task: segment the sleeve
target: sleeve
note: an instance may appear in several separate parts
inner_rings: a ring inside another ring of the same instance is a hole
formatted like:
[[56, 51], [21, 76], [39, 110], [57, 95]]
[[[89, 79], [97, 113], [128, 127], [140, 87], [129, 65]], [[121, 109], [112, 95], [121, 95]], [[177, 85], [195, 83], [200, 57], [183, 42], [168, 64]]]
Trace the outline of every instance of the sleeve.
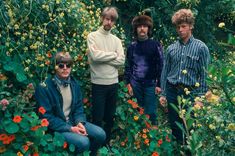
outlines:
[[46, 111], [45, 113], [40, 115], [40, 118], [46, 118], [48, 120], [49, 124], [49, 128], [52, 130], [59, 132], [69, 132], [71, 128], [71, 125], [70, 125], [64, 121], [64, 120], [59, 117], [55, 116], [53, 112], [54, 112], [51, 102], [53, 102], [48, 98], [50, 97], [48, 93], [49, 91], [47, 87], [43, 87], [39, 85], [36, 89], [35, 92], [35, 98], [37, 103], [39, 107], [43, 107]]
[[117, 54], [116, 52], [108, 51], [110, 52], [101, 51], [103, 50], [98, 48], [95, 39], [95, 35], [94, 33], [90, 33], [87, 38], [87, 42], [88, 48], [89, 50], [88, 55], [91, 59], [92, 61], [97, 62], [105, 62], [113, 60], [117, 58]]
[[158, 64], [156, 64], [157, 68], [157, 81], [156, 79], [157, 83], [157, 86], [160, 87], [160, 82], [161, 76], [163, 65], [163, 49], [161, 44], [159, 42], [157, 45], [158, 54], [157, 58], [158, 58], [156, 63]]
[[200, 96], [205, 94], [206, 93], [208, 89], [206, 83], [207, 74], [208, 66], [210, 62], [210, 55], [208, 47], [205, 44], [202, 48], [201, 46], [200, 52], [199, 65], [199, 83], [200, 85], [198, 89], [197, 90], [198, 95]]
[[119, 66], [124, 65], [125, 59], [124, 51], [123, 48], [122, 44], [120, 40], [118, 40], [117, 49], [117, 55], [116, 59], [113, 60], [108, 62], [109, 65], [115, 66]]
[[170, 58], [169, 47], [166, 51], [165, 60], [164, 59], [163, 67], [161, 75], [161, 87], [162, 91], [161, 96], [166, 96], [165, 89], [166, 91], [167, 76], [170, 70], [171, 63], [170, 62]]
[[125, 64], [124, 79], [127, 85], [128, 84], [130, 83], [130, 79], [133, 68], [132, 57], [132, 52], [131, 48], [132, 49], [130, 45], [127, 50], [126, 59]]
[[76, 88], [77, 95], [77, 99], [75, 103], [75, 105], [73, 109], [74, 111], [73, 115], [75, 122], [76, 126], [79, 122], [84, 122], [86, 121], [86, 117], [84, 111], [82, 99], [82, 93], [80, 88], [78, 84]]

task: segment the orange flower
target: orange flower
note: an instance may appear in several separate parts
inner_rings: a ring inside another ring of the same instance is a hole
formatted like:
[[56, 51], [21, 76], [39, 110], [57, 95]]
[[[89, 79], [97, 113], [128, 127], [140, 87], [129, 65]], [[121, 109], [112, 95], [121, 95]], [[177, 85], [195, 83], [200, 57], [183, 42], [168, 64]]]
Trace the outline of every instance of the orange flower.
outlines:
[[158, 152], [154, 152], [153, 151], [152, 156], [159, 156]]
[[38, 125], [31, 128], [32, 131], [36, 131], [37, 129], [41, 127], [41, 126]]
[[29, 147], [28, 145], [23, 145], [23, 148], [25, 152], [28, 151]]
[[46, 110], [45, 111], [44, 107], [40, 106], [42, 107], [39, 107], [38, 111], [42, 114], [45, 114]]
[[149, 145], [149, 139], [145, 139], [144, 142], [144, 144]]
[[37, 153], [33, 153], [33, 156], [39, 156], [39, 154]]
[[135, 102], [129, 99], [127, 102], [132, 105], [132, 109], [133, 107], [134, 109], [138, 107], [138, 104]]
[[141, 131], [143, 131], [143, 133], [145, 133], [149, 132], [149, 130], [145, 128]]
[[49, 123], [47, 119], [42, 119], [41, 122], [41, 126], [46, 127], [50, 124]]
[[13, 122], [18, 123], [20, 123], [22, 119], [21, 116], [18, 115], [13, 118]]
[[9, 137], [5, 134], [0, 134], [0, 140], [2, 141], [8, 138]]
[[146, 139], [148, 137], [146, 136], [148, 135], [144, 134], [143, 133], [142, 138]]
[[51, 60], [47, 60], [46, 59], [45, 64], [49, 66], [51, 62], [49, 61]]
[[83, 57], [80, 55], [79, 54], [77, 60], [80, 61], [82, 61]]
[[68, 145], [66, 141], [65, 143], [64, 141], [63, 148], [66, 149]]
[[11, 143], [11, 139], [7, 136], [8, 137], [3, 140], [2, 141], [3, 144], [7, 145]]
[[8, 80], [7, 79], [7, 77], [5, 75], [1, 74], [0, 75], [0, 81]]

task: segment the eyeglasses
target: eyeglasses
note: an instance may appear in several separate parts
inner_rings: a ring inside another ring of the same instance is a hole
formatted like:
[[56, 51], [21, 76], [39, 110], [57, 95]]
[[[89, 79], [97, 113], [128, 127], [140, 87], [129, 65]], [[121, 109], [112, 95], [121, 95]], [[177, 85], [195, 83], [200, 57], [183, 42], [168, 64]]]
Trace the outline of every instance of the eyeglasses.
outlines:
[[72, 64], [68, 63], [59, 63], [58, 66], [60, 69], [64, 69], [65, 65], [67, 68], [71, 68]]

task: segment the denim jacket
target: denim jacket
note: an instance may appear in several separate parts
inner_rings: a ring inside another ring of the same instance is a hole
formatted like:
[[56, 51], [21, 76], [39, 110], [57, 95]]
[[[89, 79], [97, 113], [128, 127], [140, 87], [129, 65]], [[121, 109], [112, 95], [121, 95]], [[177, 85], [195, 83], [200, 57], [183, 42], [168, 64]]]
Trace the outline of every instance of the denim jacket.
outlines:
[[82, 95], [80, 87], [76, 81], [71, 77], [71, 84], [70, 84], [72, 95], [71, 111], [69, 115], [69, 121], [66, 121], [66, 119], [63, 112], [63, 100], [59, 88], [56, 83], [54, 78], [48, 78], [45, 82], [45, 83], [38, 85], [35, 92], [35, 96], [37, 103], [37, 108], [41, 107], [42, 105], [46, 111], [46, 113], [40, 115], [41, 118], [45, 118], [47, 119], [49, 123], [49, 127], [48, 128], [53, 131], [62, 132], [68, 132], [71, 130], [71, 126], [77, 125], [80, 122], [85, 122], [86, 118], [84, 113], [82, 99]]

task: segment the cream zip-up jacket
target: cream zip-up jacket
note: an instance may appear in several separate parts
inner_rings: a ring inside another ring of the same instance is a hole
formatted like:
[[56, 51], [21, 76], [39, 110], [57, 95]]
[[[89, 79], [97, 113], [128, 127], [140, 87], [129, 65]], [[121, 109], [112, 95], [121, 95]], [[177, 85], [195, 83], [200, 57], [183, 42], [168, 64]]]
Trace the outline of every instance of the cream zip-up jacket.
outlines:
[[88, 54], [88, 58], [90, 66], [91, 76], [91, 82], [95, 84], [106, 85], [108, 85], [118, 83], [118, 67], [124, 65], [125, 59], [125, 57], [123, 47], [120, 39], [112, 34], [111, 35], [110, 31], [105, 31], [101, 26], [97, 31], [93, 32], [90, 33], [87, 38], [87, 43], [89, 51]]

